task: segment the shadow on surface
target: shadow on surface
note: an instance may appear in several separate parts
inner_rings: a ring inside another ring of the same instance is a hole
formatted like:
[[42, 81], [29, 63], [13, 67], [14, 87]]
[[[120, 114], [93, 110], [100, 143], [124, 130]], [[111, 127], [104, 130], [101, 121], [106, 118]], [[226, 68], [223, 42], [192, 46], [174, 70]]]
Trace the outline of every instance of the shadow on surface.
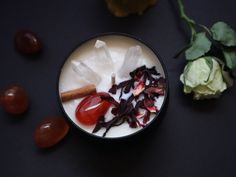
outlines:
[[[164, 108], [159, 116], [159, 120], [156, 120], [146, 129], [133, 136], [121, 139], [111, 140], [100, 139], [89, 136], [83, 132], [79, 132], [76, 128], [73, 129], [74, 137], [71, 137], [73, 142], [73, 148], [71, 143], [70, 152], [74, 156], [73, 160], [74, 160], [73, 164], [76, 164], [77, 168], [86, 168], [86, 171], [90, 173], [91, 176], [123, 176], [127, 176], [134, 175], [130, 173], [138, 173], [138, 168], [143, 168], [149, 164], [145, 164], [148, 158], [151, 158], [151, 152], [157, 140], [159, 135], [158, 130], [160, 126], [161, 121], [164, 117], [168, 106], [168, 99]], [[79, 164], [82, 160], [83, 164]], [[78, 157], [78, 161], [76, 160]]]

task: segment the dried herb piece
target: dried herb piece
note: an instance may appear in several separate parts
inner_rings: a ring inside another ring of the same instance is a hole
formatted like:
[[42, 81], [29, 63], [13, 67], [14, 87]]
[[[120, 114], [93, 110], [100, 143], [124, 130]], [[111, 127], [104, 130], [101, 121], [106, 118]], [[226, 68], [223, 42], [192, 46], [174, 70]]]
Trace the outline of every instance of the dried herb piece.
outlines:
[[[105, 95], [100, 98], [110, 102], [113, 106], [111, 113], [115, 116], [110, 120], [108, 122], [104, 116], [99, 119], [93, 131], [94, 134], [100, 130], [100, 129], [105, 128], [105, 131], [102, 136], [106, 136], [107, 132], [113, 127], [118, 126], [126, 122], [128, 123], [131, 128], [143, 127], [147, 124], [150, 119], [151, 114], [155, 114], [159, 111], [155, 104], [155, 100], [160, 96], [164, 95], [165, 91], [166, 85], [165, 79], [157, 72], [155, 67], [149, 68], [145, 66], [141, 66], [130, 73], [131, 79], [123, 81], [117, 85], [115, 84], [108, 90], [112, 94], [116, 94], [119, 89], [120, 93], [119, 98], [120, 102], [118, 102], [111, 96]], [[132, 93], [126, 100], [122, 98], [123, 94], [127, 94]]]
[[235, 47], [236, 45], [236, 33], [229, 25], [224, 22], [218, 22], [214, 24], [211, 28], [212, 36], [214, 40], [218, 41], [225, 46], [230, 47]]
[[191, 44], [191, 47], [189, 48], [185, 51], [185, 55], [187, 60], [193, 60], [198, 58], [204, 55], [208, 52], [209, 52], [209, 51], [211, 47], [211, 42], [207, 37], [205, 32], [199, 32], [201, 33], [196, 33], [193, 38], [193, 40]]

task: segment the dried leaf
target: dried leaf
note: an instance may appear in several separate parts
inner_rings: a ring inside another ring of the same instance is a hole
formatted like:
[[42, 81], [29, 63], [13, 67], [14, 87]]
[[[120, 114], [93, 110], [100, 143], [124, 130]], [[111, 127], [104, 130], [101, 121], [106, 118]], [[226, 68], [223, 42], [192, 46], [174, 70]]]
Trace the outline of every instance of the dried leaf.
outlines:
[[232, 49], [227, 49], [225, 48], [222, 50], [225, 58], [226, 65], [233, 73], [236, 69], [236, 51]]
[[229, 25], [224, 22], [218, 22], [214, 24], [211, 29], [213, 39], [217, 41], [218, 41], [225, 46], [229, 47], [236, 46], [236, 33]]
[[186, 59], [189, 60], [193, 60], [198, 58], [202, 56], [208, 52], [210, 50], [211, 46], [211, 42], [207, 37], [205, 32], [203, 32], [195, 34], [190, 48], [189, 48], [185, 51]]

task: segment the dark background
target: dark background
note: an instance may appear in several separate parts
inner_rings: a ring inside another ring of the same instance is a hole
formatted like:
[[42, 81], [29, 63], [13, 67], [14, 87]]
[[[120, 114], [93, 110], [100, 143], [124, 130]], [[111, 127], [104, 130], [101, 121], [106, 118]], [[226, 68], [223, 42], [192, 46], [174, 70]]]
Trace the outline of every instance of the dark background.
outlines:
[[[183, 29], [184, 24], [180, 21], [176, 13], [176, 2], [172, 0], [160, 0], [157, 6], [150, 9], [142, 16], [132, 16], [125, 18], [117, 18], [112, 16], [107, 9], [103, 0], [79, 0], [59, 1], [39, 0], [35, 1], [29, 0], [1, 0], [0, 7], [0, 90], [8, 86], [6, 85], [17, 83], [23, 86], [28, 92], [31, 102], [30, 110], [23, 116], [13, 117], [0, 110], [0, 177], [35, 177], [39, 176], [60, 177], [78, 177], [131, 176], [142, 177], [146, 176], [153, 177], [159, 176], [164, 177], [230, 177], [236, 176], [236, 143], [235, 139], [236, 131], [236, 120], [234, 115], [236, 95], [235, 86], [224, 93], [220, 99], [205, 101], [192, 101], [191, 97], [182, 94], [182, 86], [178, 79], [185, 63], [183, 56], [178, 59], [173, 59], [173, 55], [180, 49], [187, 44], [187, 36]], [[33, 133], [36, 126], [47, 116], [63, 116], [58, 102], [57, 93], [57, 79], [61, 64], [72, 49], [82, 41], [90, 37], [102, 32], [122, 32], [130, 34], [142, 39], [152, 46], [161, 56], [167, 68], [170, 85], [169, 100], [167, 110], [160, 125], [155, 124], [143, 133], [127, 140], [111, 142], [107, 141], [98, 141], [89, 137], [71, 125], [71, 129], [67, 137], [55, 147], [44, 151], [37, 149], [33, 140]], [[236, 28], [236, 19], [235, 0], [194, 0], [190, 1], [184, 0], [185, 6], [189, 16], [193, 17], [197, 22], [210, 26], [218, 20], [223, 20]], [[15, 51], [13, 41], [15, 32], [20, 29], [30, 29], [39, 35], [44, 44], [43, 53], [37, 58], [23, 56]]]

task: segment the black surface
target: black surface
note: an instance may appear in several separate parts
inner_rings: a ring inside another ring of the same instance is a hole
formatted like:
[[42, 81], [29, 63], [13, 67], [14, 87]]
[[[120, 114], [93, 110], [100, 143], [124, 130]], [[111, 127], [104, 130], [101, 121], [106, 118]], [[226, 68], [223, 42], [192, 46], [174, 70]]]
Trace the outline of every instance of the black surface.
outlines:
[[[234, 168], [236, 164], [236, 144], [235, 140], [236, 130], [236, 120], [234, 114], [236, 94], [235, 87], [224, 93], [220, 99], [207, 101], [195, 102], [189, 97], [182, 93], [182, 87], [179, 81], [179, 76], [185, 64], [183, 57], [177, 60], [173, 59], [173, 55], [186, 44], [187, 39], [176, 13], [175, 0], [160, 0], [159, 4], [149, 10], [142, 17], [132, 16], [125, 18], [115, 18], [107, 10], [104, 2], [91, 0], [83, 1], [36, 1], [24, 0], [18, 1], [2, 0], [0, 7], [0, 20], [1, 24], [0, 33], [0, 89], [5, 88], [8, 84], [17, 83], [25, 87], [29, 94], [31, 101], [31, 108], [25, 115], [18, 117], [13, 117], [0, 111], [0, 177], [6, 177], [48, 176], [52, 177], [77, 176], [85, 177], [122, 176], [131, 176], [142, 177], [147, 176], [184, 177], [194, 176], [198, 177], [209, 176], [220, 177], [225, 176], [230, 177], [236, 176], [236, 172]], [[36, 148], [33, 141], [33, 133], [35, 128], [43, 118], [52, 115], [63, 115], [57, 99], [57, 77], [60, 66], [70, 50], [82, 41], [98, 33], [115, 31], [127, 33], [142, 39], [151, 45], [162, 57], [167, 68], [170, 82], [170, 96], [167, 110], [161, 124], [153, 126], [142, 134], [121, 142], [97, 141], [85, 135], [72, 126], [69, 134], [59, 145], [51, 149], [43, 151]], [[210, 26], [219, 19], [227, 22], [236, 28], [235, 0], [211, 0], [207, 1], [201, 0], [184, 1], [189, 15], [201, 23]], [[39, 57], [33, 58], [20, 55], [15, 51], [13, 43], [14, 33], [20, 29], [29, 29], [37, 33], [41, 38], [44, 44], [44, 51]]]

